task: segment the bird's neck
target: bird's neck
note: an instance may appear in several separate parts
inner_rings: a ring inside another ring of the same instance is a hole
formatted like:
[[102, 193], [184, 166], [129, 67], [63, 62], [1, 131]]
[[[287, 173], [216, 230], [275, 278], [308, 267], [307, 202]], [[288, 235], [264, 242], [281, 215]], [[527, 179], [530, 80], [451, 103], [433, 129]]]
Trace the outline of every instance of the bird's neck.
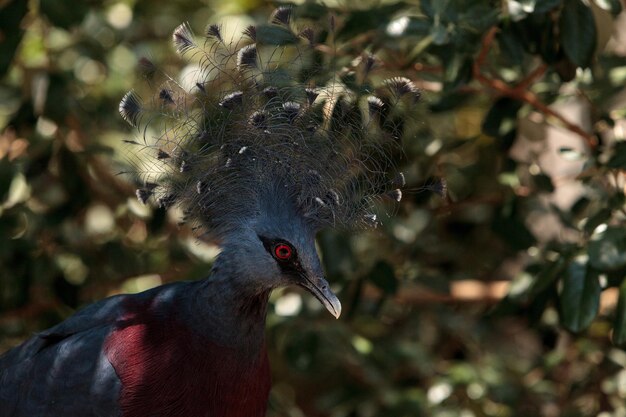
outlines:
[[219, 345], [239, 350], [244, 354], [251, 357], [257, 357], [265, 345], [264, 340], [265, 322], [270, 291], [269, 289], [257, 289], [246, 286], [244, 280], [239, 280], [221, 269], [219, 263], [216, 263], [210, 276], [202, 282], [196, 294], [192, 294], [193, 299], [189, 312], [194, 319], [194, 327], [213, 342]]

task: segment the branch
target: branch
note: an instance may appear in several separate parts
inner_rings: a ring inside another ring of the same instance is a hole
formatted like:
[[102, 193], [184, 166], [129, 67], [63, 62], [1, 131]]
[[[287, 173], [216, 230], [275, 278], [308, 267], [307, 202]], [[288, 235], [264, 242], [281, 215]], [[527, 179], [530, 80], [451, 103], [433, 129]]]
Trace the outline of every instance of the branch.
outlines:
[[597, 139], [592, 135], [585, 131], [579, 126], [569, 121], [562, 115], [552, 109], [541, 101], [533, 92], [527, 89], [546, 72], [547, 66], [543, 64], [537, 68], [515, 86], [513, 88], [500, 79], [486, 77], [482, 71], [486, 58], [495, 38], [498, 28], [494, 26], [487, 33], [482, 41], [482, 46], [477, 58], [473, 64], [473, 74], [474, 78], [484, 85], [494, 90], [503, 95], [529, 104], [542, 113], [552, 117], [560, 121], [563, 126], [583, 138], [589, 147], [593, 150], [597, 145]]

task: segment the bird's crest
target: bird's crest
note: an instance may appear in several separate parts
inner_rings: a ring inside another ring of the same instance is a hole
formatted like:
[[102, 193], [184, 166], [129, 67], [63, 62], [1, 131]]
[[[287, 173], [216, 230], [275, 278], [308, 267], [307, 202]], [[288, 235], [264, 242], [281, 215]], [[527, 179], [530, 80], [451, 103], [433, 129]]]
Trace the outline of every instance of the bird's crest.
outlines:
[[420, 93], [409, 79], [402, 77], [385, 78], [376, 75], [377, 60], [366, 52], [353, 59], [323, 43], [332, 39], [335, 23], [332, 17], [330, 27], [318, 33], [309, 27], [296, 27], [296, 8], [280, 7], [271, 16], [267, 24], [246, 27], [238, 41], [226, 41], [219, 25], [209, 25], [202, 38], [194, 36], [188, 24], [182, 24], [173, 31], [173, 43], [178, 53], [197, 67], [179, 81], [163, 73], [149, 59], [143, 58], [138, 62], [142, 74], [156, 90], [152, 99], [143, 101], [135, 91], [126, 93], [119, 106], [122, 117], [140, 132], [141, 139], [130, 141], [144, 155], [133, 160], [141, 184], [136, 196], [143, 204], [153, 199], [161, 208], [179, 204], [187, 217], [208, 233], [219, 236], [259, 212], [262, 199], [287, 199], [315, 229], [327, 226], [375, 226], [379, 220], [372, 210], [379, 197], [398, 202], [402, 194], [396, 183], [395, 161], [400, 153], [399, 143], [405, 135], [405, 124]]

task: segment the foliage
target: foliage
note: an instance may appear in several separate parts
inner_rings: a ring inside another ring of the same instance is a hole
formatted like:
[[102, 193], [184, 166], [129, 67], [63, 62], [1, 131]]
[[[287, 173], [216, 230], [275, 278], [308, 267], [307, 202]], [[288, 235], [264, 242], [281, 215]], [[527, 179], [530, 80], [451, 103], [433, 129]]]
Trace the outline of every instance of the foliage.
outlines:
[[[345, 317], [334, 323], [311, 298], [291, 289], [273, 295], [274, 308], [267, 320], [274, 377], [270, 416], [596, 416], [623, 416], [626, 412], [626, 352], [626, 271], [624, 99], [626, 51], [611, 35], [625, 21], [619, 0], [432, 0], [389, 2], [342, 2], [336, 7], [307, 2], [298, 9], [301, 16], [324, 23], [334, 17], [336, 49], [328, 52], [340, 67], [346, 58], [367, 50], [376, 56], [380, 73], [407, 76], [422, 88], [424, 98], [413, 140], [404, 144], [403, 170], [407, 181], [402, 202], [387, 215], [378, 231], [354, 234], [327, 230], [318, 237], [328, 276], [345, 304]], [[69, 315], [78, 306], [113, 293], [139, 291], [162, 282], [206, 277], [217, 248], [210, 242], [198, 241], [186, 227], [177, 225], [176, 213], [143, 206], [134, 199], [134, 188], [123, 175], [123, 139], [130, 135], [116, 108], [124, 92], [140, 83], [135, 66], [144, 55], [176, 72], [182, 67], [170, 44], [170, 32], [183, 20], [200, 33], [207, 23], [225, 20], [240, 28], [267, 15], [273, 6], [253, 0], [233, 2], [143, 1], [74, 2], [9, 0], [0, 6], [0, 126], [0, 346], [2, 350]], [[507, 295], [500, 301], [489, 292], [492, 281], [511, 281]], [[483, 292], [473, 299], [455, 289], [469, 279]], [[268, 29], [262, 36], [281, 37]]]

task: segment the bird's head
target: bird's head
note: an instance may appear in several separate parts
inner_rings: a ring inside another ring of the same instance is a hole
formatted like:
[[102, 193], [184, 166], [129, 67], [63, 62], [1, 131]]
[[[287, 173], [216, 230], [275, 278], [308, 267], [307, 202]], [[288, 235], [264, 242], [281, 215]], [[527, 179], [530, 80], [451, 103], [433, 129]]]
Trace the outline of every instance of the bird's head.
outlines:
[[254, 293], [263, 293], [279, 287], [292, 286], [300, 286], [316, 297], [335, 318], [339, 318], [341, 311], [341, 303], [328, 284], [315, 245], [315, 228], [298, 214], [288, 202], [277, 199], [270, 199], [260, 206], [257, 217], [225, 238], [222, 245], [224, 257], [228, 259], [230, 272], [241, 280], [243, 285]]
[[142, 134], [142, 138], [125, 142], [144, 152], [145, 161], [139, 161], [137, 172], [143, 183], [136, 196], [143, 204], [153, 199], [162, 209], [175, 205], [181, 208], [187, 221], [203, 234], [223, 242], [220, 263], [245, 286], [238, 288], [252, 294], [267, 293], [273, 288], [295, 284], [305, 288], [316, 296], [335, 317], [339, 316], [340, 304], [325, 280], [315, 246], [315, 232], [324, 227], [366, 228], [378, 225], [375, 206], [382, 201], [400, 202], [404, 181], [391, 180], [402, 141], [419, 131], [414, 115], [420, 92], [410, 79], [400, 76], [383, 79], [376, 73], [377, 59], [368, 53], [349, 59], [339, 68], [333, 67], [337, 60], [327, 56], [318, 41], [334, 36], [317, 36], [312, 28], [302, 29], [290, 19], [299, 15], [290, 5], [278, 8], [267, 23], [245, 28], [239, 41], [226, 41], [219, 25], [209, 25], [202, 40], [198, 40], [187, 23], [174, 29], [173, 40], [176, 50], [200, 68], [184, 77], [184, 84], [159, 70], [150, 60], [143, 58], [139, 63], [143, 76], [153, 85], [160, 85], [150, 101], [143, 101], [133, 89], [123, 97], [119, 107], [121, 115]]

